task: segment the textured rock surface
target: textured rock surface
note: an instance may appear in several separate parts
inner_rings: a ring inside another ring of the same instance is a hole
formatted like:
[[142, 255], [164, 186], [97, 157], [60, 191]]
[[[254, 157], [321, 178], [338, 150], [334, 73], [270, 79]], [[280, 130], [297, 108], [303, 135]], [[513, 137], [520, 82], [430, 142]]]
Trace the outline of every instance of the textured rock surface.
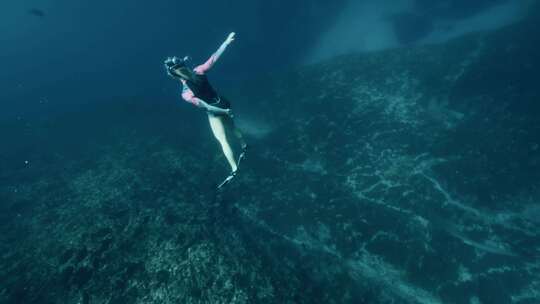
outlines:
[[[252, 148], [239, 177], [221, 197], [210, 191], [214, 177], [223, 175], [224, 163], [209, 133], [191, 134], [176, 127], [178, 110], [133, 104], [121, 109], [110, 107], [72, 117], [60, 123], [25, 124], [23, 139], [12, 134], [13, 126], [5, 126], [3, 137], [12, 149], [2, 152], [0, 234], [0, 303], [536, 303], [540, 301], [540, 206], [540, 140], [538, 71], [540, 60], [536, 53], [540, 42], [531, 21], [495, 33], [475, 35], [444, 45], [343, 57], [256, 85], [257, 91], [235, 98], [240, 102], [258, 99], [257, 110], [272, 129], [253, 141]], [[195, 128], [207, 129], [202, 120]], [[177, 142], [181, 132], [185, 141]]]
[[[259, 195], [239, 202], [252, 207], [254, 213], [277, 233], [312, 250], [326, 253], [340, 263], [350, 279], [380, 287], [376, 298], [416, 303], [532, 303], [540, 301], [538, 275], [540, 242], [538, 229], [539, 133], [540, 129], [536, 70], [540, 63], [535, 51], [540, 45], [538, 39], [525, 30], [527, 24], [487, 36], [473, 36], [442, 46], [378, 53], [370, 56], [344, 57], [298, 72], [276, 87], [284, 88], [265, 98], [266, 105], [279, 104], [279, 108], [266, 111], [273, 114], [276, 125], [275, 137], [266, 144], [275, 148], [270, 154], [262, 154], [265, 176], [258, 179]], [[268, 201], [263, 205], [249, 202]]]

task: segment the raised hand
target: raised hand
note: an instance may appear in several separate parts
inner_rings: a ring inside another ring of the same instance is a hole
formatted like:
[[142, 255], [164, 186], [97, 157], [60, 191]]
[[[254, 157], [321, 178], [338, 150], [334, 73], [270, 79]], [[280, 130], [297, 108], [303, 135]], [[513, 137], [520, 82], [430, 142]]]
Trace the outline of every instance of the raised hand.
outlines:
[[235, 32], [231, 32], [228, 36], [226, 40], [226, 43], [229, 44], [233, 41], [234, 41], [235, 37]]

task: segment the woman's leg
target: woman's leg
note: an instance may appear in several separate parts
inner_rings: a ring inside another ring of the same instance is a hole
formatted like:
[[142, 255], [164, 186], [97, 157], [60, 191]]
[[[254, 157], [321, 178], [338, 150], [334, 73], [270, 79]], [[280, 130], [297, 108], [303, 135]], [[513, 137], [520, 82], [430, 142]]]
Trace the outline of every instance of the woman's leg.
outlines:
[[212, 114], [208, 114], [208, 117], [210, 124], [212, 130], [214, 135], [220, 144], [222, 148], [224, 154], [231, 167], [231, 169], [233, 172], [237, 170], [237, 165], [234, 156], [233, 152], [227, 140], [224, 125], [223, 118]]
[[238, 128], [236, 126], [232, 118], [228, 116], [227, 116], [223, 118], [227, 120], [228, 127], [233, 131], [233, 132], [238, 139], [241, 145], [242, 149], [245, 149], [247, 146], [242, 134]]

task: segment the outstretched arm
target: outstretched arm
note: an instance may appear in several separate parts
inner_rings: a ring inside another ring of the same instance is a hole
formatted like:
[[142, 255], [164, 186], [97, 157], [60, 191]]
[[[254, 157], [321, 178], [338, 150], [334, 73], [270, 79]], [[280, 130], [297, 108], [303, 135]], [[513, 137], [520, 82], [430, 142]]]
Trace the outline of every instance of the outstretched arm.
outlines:
[[230, 109], [224, 109], [210, 105], [201, 99], [195, 97], [193, 92], [185, 85], [184, 84], [182, 95], [183, 99], [192, 104], [198, 107], [203, 108], [208, 111], [217, 114], [224, 114], [231, 115]]
[[235, 35], [234, 31], [228, 35], [227, 39], [223, 42], [217, 51], [211, 55], [209, 59], [203, 64], [198, 66], [194, 69], [196, 73], [201, 74], [203, 74], [210, 69], [219, 58], [231, 42], [234, 41]]
[[194, 94], [187, 86], [183, 81], [182, 97], [184, 100], [198, 107], [202, 107], [201, 100], [202, 102], [202, 100], [194, 96]]

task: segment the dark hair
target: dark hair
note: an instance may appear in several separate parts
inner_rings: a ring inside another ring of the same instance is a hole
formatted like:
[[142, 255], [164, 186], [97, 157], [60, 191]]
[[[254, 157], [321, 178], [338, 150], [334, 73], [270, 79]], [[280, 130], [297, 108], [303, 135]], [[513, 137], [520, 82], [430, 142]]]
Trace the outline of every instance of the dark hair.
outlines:
[[[187, 76], [187, 77], [186, 81], [195, 83], [199, 83], [201, 80], [201, 79], [200, 75], [196, 74], [193, 70], [186, 66], [182, 66], [176, 69], [180, 70], [183, 75]], [[181, 77], [180, 75], [177, 76]]]

